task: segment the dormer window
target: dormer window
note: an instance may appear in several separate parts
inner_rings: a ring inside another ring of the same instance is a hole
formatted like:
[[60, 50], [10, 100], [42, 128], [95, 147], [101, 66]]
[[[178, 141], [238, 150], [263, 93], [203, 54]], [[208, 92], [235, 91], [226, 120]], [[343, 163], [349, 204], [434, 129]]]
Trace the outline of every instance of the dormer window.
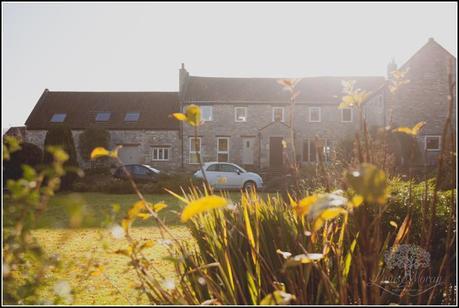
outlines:
[[64, 121], [66, 117], [66, 113], [55, 113], [51, 118], [50, 122], [56, 123], [60, 123], [64, 122]]
[[129, 122], [134, 122], [139, 120], [140, 114], [139, 112], [127, 112], [125, 116], [124, 121]]
[[96, 119], [94, 119], [98, 122], [104, 122], [109, 120], [111, 115], [111, 113], [109, 112], [99, 112], [98, 114], [97, 112]]

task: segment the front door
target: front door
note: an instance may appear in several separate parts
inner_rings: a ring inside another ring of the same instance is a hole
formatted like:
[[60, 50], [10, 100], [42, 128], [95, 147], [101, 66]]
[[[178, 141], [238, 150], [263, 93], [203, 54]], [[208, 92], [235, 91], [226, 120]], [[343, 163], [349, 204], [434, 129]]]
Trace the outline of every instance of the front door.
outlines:
[[242, 152], [242, 161], [243, 165], [252, 165], [254, 164], [255, 144], [255, 137], [243, 137], [242, 140], [243, 145]]
[[269, 158], [271, 168], [281, 168], [283, 165], [283, 149], [282, 142], [283, 138], [281, 137], [270, 137], [270, 160]]

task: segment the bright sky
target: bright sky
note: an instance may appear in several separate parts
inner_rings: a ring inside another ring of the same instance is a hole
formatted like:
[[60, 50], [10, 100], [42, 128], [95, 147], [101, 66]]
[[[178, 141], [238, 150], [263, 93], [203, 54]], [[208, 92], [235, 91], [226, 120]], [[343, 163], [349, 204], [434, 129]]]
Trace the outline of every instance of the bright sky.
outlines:
[[191, 75], [209, 76], [294, 77], [308, 76], [385, 75], [387, 64], [393, 56], [400, 65], [432, 37], [453, 54], [457, 56], [457, 3], [433, 2], [429, 3], [235, 3], [169, 3], [61, 3], [2, 3], [2, 128], [23, 124], [45, 88], [52, 90], [83, 91], [178, 91], [178, 69], [183, 61]]

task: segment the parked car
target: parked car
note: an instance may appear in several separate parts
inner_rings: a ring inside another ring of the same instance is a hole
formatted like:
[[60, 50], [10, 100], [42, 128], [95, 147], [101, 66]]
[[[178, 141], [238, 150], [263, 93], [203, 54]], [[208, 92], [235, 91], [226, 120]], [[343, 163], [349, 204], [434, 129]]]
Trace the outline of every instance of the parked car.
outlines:
[[[160, 171], [148, 165], [142, 164], [130, 164], [125, 166], [126, 170], [130, 173], [134, 181], [145, 182], [157, 182], [159, 177], [161, 173]], [[117, 178], [123, 179], [127, 179], [127, 176], [122, 167], [118, 167], [115, 171], [113, 175]]]
[[[217, 189], [241, 189], [248, 190], [253, 188], [260, 189], [263, 187], [263, 182], [261, 176], [255, 173], [246, 171], [241, 167], [233, 163], [213, 162], [208, 162], [203, 165], [203, 168], [208, 181], [211, 186]], [[204, 179], [200, 169], [192, 176], [196, 179]]]

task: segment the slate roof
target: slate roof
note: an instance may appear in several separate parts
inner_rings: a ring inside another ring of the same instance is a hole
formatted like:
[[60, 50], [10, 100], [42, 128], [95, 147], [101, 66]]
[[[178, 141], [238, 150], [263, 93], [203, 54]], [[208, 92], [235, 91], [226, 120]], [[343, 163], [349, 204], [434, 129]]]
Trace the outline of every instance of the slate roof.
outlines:
[[[26, 126], [28, 130], [41, 129], [47, 129], [56, 123], [49, 122], [54, 114], [63, 113], [67, 114], [63, 123], [73, 129], [84, 129], [91, 126], [99, 126], [109, 129], [117, 129], [124, 130], [137, 129], [160, 130], [179, 130], [179, 125], [178, 121], [168, 116], [172, 113], [180, 111], [179, 101], [177, 92], [71, 92], [51, 91], [45, 90], [26, 122]], [[98, 112], [111, 112], [110, 119], [105, 122], [95, 122], [96, 116]], [[130, 122], [124, 121], [125, 115], [129, 112], [140, 112], [139, 120]]]
[[[214, 103], [224, 102], [237, 103], [289, 103], [289, 93], [283, 89], [276, 81], [282, 78], [233, 78], [205, 77], [189, 76], [184, 95], [184, 102], [207, 103], [205, 102]], [[297, 84], [296, 88], [300, 93], [296, 100], [299, 103], [313, 103], [332, 104], [339, 103], [343, 94], [341, 80], [356, 80], [355, 87], [371, 91], [377, 89], [385, 82], [385, 78], [381, 76], [346, 76], [344, 77], [312, 77], [304, 78]]]

